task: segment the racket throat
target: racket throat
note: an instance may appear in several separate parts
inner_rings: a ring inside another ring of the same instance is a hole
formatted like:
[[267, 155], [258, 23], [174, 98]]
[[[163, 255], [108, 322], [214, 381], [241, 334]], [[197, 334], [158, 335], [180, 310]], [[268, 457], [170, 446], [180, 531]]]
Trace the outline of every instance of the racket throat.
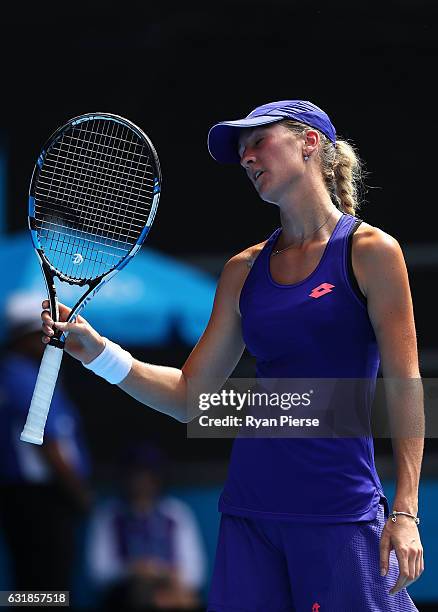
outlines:
[[[52, 346], [56, 347], [62, 350], [64, 349], [65, 345], [65, 341], [61, 340], [57, 337], [56, 336], [51, 338], [48, 344]], [[60, 333], [58, 330], [56, 333]]]
[[[42, 261], [42, 267], [46, 284], [50, 308], [51, 317], [54, 322], [59, 321], [59, 310], [56, 287], [53, 274], [50, 269], [44, 261]], [[56, 347], [60, 349], [64, 349], [65, 341], [60, 339], [62, 335], [62, 331], [57, 329], [54, 330], [54, 336], [50, 340], [48, 344]]]

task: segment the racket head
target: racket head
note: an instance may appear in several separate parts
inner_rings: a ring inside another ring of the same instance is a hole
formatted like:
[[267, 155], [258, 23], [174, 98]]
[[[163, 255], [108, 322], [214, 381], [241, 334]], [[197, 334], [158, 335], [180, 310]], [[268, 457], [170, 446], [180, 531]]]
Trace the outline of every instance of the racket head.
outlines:
[[88, 113], [73, 118], [54, 132], [44, 145], [35, 165], [29, 189], [29, 225], [33, 243], [43, 266], [53, 275], [71, 284], [94, 286], [105, 276], [123, 267], [138, 250], [146, 238], [155, 217], [161, 191], [162, 176], [158, 155], [149, 137], [136, 125], [123, 117], [109, 113]]

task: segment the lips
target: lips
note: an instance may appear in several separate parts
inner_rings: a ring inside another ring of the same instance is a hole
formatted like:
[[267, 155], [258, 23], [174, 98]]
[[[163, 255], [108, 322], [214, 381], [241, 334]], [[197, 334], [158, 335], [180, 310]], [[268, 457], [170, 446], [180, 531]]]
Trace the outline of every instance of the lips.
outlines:
[[260, 170], [258, 171], [254, 174], [254, 182], [258, 182], [257, 181], [259, 178], [263, 173], [264, 172]]

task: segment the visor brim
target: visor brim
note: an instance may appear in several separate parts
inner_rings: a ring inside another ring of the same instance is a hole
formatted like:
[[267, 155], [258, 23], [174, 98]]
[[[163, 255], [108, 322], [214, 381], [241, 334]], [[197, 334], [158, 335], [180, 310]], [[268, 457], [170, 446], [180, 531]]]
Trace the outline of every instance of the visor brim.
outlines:
[[238, 153], [238, 148], [239, 130], [243, 128], [250, 128], [268, 124], [280, 121], [286, 117], [280, 116], [265, 115], [261, 116], [232, 121], [225, 121], [214, 125], [210, 130], [208, 136], [208, 148], [211, 155], [214, 159], [220, 163], [240, 163], [240, 159]]

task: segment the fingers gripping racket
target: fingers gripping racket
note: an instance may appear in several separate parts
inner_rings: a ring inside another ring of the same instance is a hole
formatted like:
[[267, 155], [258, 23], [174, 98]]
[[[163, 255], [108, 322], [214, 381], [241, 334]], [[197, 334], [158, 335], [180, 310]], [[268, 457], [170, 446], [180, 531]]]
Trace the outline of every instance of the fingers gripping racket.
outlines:
[[[144, 132], [131, 122], [119, 116], [106, 113], [93, 113], [75, 117], [55, 132], [44, 146], [33, 171], [29, 195], [29, 225], [33, 244], [39, 259], [47, 287], [52, 320], [60, 320], [54, 279], [86, 288], [83, 295], [70, 312], [68, 322], [72, 322], [103, 285], [125, 266], [139, 250], [149, 231], [156, 213], [161, 189], [161, 172], [158, 157], [153, 145]], [[24, 441], [42, 445], [45, 425], [63, 354], [63, 349], [67, 335], [58, 330], [45, 349], [26, 422], [20, 438]]]

